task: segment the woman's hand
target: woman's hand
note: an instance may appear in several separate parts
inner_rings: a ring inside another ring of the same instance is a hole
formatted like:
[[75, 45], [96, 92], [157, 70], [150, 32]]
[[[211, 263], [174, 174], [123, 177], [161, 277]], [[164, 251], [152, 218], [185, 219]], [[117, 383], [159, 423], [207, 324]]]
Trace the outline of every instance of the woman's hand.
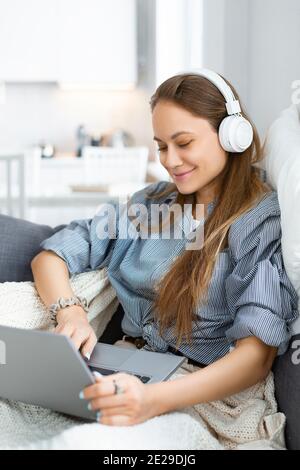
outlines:
[[[92, 410], [98, 411], [98, 420], [101, 424], [123, 426], [127, 426], [143, 422], [156, 415], [155, 402], [152, 392], [151, 384], [148, 385], [143, 383], [135, 376], [124, 373], [118, 373], [107, 376], [99, 376], [95, 373], [96, 383], [84, 389], [80, 397], [89, 401], [88, 407]], [[115, 390], [114, 381], [122, 389], [122, 393], [115, 394]]]
[[73, 306], [58, 311], [57, 318], [57, 325], [54, 331], [56, 333], [68, 336], [74, 343], [76, 348], [81, 351], [82, 355], [89, 360], [92, 352], [97, 342], [97, 338], [93, 330], [88, 321], [86, 313], [80, 306]]

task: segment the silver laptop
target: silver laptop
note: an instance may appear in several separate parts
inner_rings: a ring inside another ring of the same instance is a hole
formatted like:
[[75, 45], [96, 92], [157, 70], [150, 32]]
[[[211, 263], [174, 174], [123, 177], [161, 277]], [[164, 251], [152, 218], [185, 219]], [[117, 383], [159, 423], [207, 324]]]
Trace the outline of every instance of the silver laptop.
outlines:
[[187, 359], [183, 356], [129, 349], [101, 343], [96, 345], [89, 362], [86, 362], [68, 337], [44, 331], [29, 330], [0, 326], [0, 397], [37, 405], [64, 413], [95, 421], [96, 413], [87, 409], [87, 401], [79, 398], [79, 391], [96, 382], [91, 371], [97, 371], [104, 375], [112, 374], [121, 371], [138, 376], [146, 384], [163, 381], [170, 377]]

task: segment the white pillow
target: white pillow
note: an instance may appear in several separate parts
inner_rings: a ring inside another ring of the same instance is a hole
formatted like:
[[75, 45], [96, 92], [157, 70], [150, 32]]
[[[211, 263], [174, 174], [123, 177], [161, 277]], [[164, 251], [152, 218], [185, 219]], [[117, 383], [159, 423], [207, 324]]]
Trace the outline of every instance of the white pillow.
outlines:
[[[0, 325], [29, 329], [49, 330], [53, 329], [53, 324], [48, 313], [35, 288], [34, 282], [6, 282], [0, 284], [0, 297], [1, 301], [0, 320]], [[106, 269], [91, 271], [73, 276], [70, 280], [73, 289], [76, 295], [83, 296], [87, 298], [89, 305], [88, 319], [95, 332], [98, 337], [102, 334], [116, 309], [118, 305], [118, 301], [116, 294], [107, 277]]]
[[[299, 312], [300, 310], [300, 108], [296, 105], [292, 105], [281, 113], [280, 117], [270, 126], [264, 144], [264, 158], [260, 165], [267, 171], [267, 180], [277, 192], [281, 211], [282, 235], [282, 247], [284, 264], [288, 275], [299, 296]], [[293, 334], [300, 334], [300, 318], [293, 325]]]

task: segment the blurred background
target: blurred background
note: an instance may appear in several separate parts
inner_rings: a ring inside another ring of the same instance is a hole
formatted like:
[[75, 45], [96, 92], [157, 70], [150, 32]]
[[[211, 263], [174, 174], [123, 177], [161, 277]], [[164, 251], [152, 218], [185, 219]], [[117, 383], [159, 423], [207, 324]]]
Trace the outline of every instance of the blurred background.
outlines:
[[196, 67], [211, 68], [229, 79], [240, 94], [242, 103], [255, 122], [262, 139], [271, 123], [283, 109], [291, 104], [292, 84], [300, 78], [300, 0], [0, 0], [0, 212], [53, 226], [78, 218], [91, 217], [103, 201], [124, 198], [150, 183], [168, 177], [159, 163], [153, 141], [149, 100], [157, 85], [174, 73]]

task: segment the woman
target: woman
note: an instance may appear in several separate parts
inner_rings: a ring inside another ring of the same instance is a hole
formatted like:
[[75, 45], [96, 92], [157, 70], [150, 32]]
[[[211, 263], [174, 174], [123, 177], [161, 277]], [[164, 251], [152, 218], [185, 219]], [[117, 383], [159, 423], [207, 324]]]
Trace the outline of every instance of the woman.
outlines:
[[[83, 391], [81, 397], [87, 400], [91, 409], [98, 410], [99, 423], [119, 426], [140, 423], [152, 417], [200, 403], [220, 400], [244, 390], [264, 380], [269, 374], [274, 358], [285, 351], [290, 337], [290, 325], [297, 317], [297, 295], [285, 272], [281, 250], [280, 210], [276, 193], [261, 180], [258, 168], [254, 166], [261, 158], [259, 137], [253, 125], [254, 135], [243, 147], [226, 151], [226, 143], [219, 137], [220, 125], [229, 112], [222, 91], [228, 82], [218, 86], [205, 76], [192, 72], [171, 77], [159, 87], [151, 99], [154, 139], [158, 144], [161, 162], [175, 183], [160, 182], [134, 194], [130, 202], [144, 205], [150, 210], [152, 204], [167, 204], [170, 209], [176, 203], [182, 207], [187, 202], [192, 203], [192, 212], [187, 215], [190, 225], [185, 226], [183, 239], [167, 239], [134, 237], [125, 239], [114, 237], [99, 240], [97, 228], [98, 219], [76, 221], [41, 244], [44, 250], [33, 259], [32, 268], [37, 289], [43, 301], [48, 307], [62, 297], [74, 296], [69, 281], [69, 275], [106, 266], [110, 280], [125, 311], [121, 329], [128, 336], [142, 339], [146, 350], [184, 354], [195, 367], [193, 372], [177, 379], [161, 383], [145, 385], [136, 377], [122, 373], [96, 378], [96, 383]], [[97, 340], [88, 322], [82, 304], [56, 309], [57, 333], [68, 335], [88, 359]], [[187, 249], [187, 240], [197, 226], [203, 227], [204, 222], [204, 244], [195, 249]], [[199, 205], [204, 211], [201, 216], [196, 209]], [[248, 138], [250, 126], [245, 131]], [[237, 93], [231, 88], [238, 101]]]

